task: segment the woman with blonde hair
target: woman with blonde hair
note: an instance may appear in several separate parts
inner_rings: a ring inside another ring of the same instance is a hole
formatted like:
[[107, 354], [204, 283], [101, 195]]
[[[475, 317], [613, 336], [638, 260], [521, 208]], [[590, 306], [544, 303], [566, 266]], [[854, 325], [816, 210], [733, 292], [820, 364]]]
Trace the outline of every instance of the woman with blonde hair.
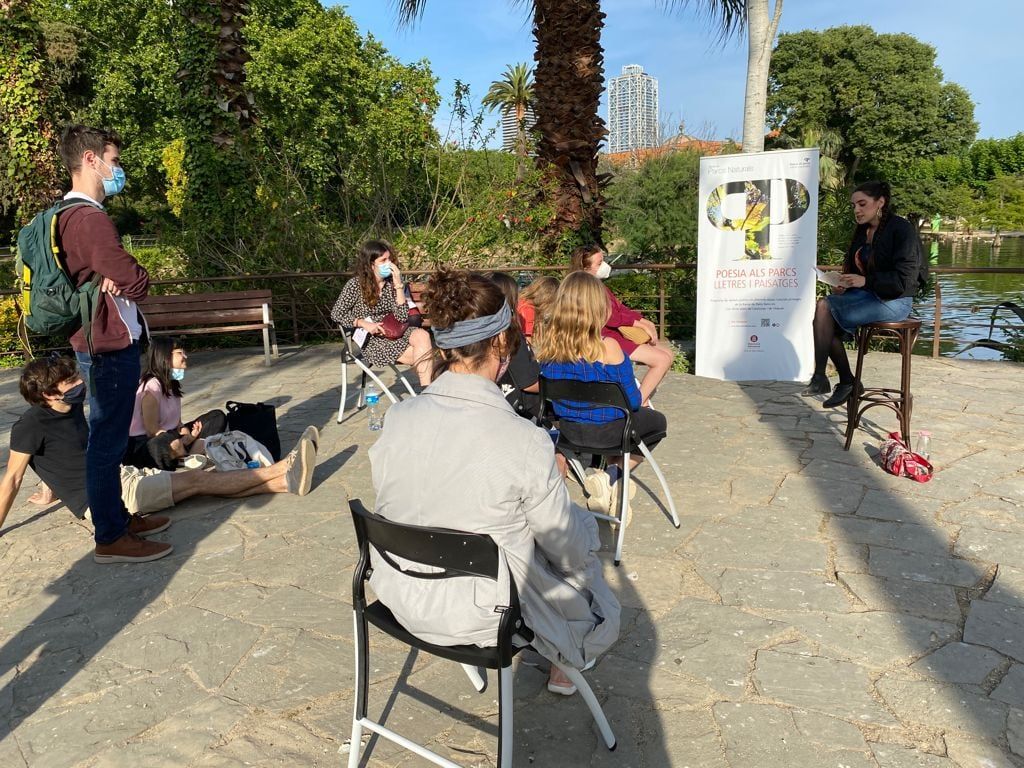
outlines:
[[[630, 404], [632, 427], [651, 450], [666, 434], [667, 422], [665, 415], [648, 407], [641, 407], [642, 395], [636, 383], [631, 362], [614, 339], [601, 337], [611, 311], [606, 290], [598, 278], [586, 272], [573, 272], [560, 285], [540, 342], [535, 351], [543, 376], [550, 379], [616, 383], [620, 385]], [[620, 410], [570, 401], [555, 401], [553, 405], [561, 431], [571, 442], [603, 448], [620, 444], [625, 418]], [[597, 471], [587, 476], [585, 483], [589, 509], [607, 514], [612, 510], [620, 509], [621, 475], [622, 459], [610, 460], [606, 471]], [[640, 461], [639, 457], [631, 456], [631, 471]], [[635, 485], [630, 485], [630, 499], [635, 493]]]

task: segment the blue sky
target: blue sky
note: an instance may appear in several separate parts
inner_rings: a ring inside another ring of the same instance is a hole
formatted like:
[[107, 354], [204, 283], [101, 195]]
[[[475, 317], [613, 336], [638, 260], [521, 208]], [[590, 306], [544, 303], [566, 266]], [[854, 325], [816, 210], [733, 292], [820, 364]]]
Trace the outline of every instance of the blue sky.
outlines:
[[[1021, 71], [1020, 35], [1024, 24], [1024, 0], [872, 0], [785, 0], [781, 31], [816, 30], [844, 24], [868, 24], [879, 32], [906, 32], [934, 46], [945, 78], [966, 87], [975, 102], [980, 138], [1010, 136], [1024, 130], [1024, 75]], [[689, 134], [717, 138], [741, 136], [746, 44], [739, 39], [717, 46], [706, 22], [691, 9], [667, 11], [659, 0], [606, 0], [601, 4], [607, 16], [603, 37], [606, 78], [618, 74], [625, 64], [638, 63], [659, 80], [662, 125], [674, 129], [682, 120]], [[436, 122], [443, 132], [449, 121], [451, 96], [455, 79], [467, 82], [477, 101], [510, 62], [532, 62], [533, 48], [527, 6], [504, 0], [428, 0], [423, 18], [412, 27], [399, 27], [393, 5], [387, 0], [353, 0], [343, 4], [364, 33], [370, 32], [403, 62], [429, 59], [444, 101]]]

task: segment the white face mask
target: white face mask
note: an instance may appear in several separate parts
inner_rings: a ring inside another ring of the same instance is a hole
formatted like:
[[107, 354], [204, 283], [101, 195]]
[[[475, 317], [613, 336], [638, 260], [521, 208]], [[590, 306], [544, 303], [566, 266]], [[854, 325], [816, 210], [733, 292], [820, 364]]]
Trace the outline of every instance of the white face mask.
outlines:
[[604, 280], [608, 278], [611, 274], [612, 270], [611, 266], [606, 262], [603, 261], [597, 269], [595, 274], [598, 279]]

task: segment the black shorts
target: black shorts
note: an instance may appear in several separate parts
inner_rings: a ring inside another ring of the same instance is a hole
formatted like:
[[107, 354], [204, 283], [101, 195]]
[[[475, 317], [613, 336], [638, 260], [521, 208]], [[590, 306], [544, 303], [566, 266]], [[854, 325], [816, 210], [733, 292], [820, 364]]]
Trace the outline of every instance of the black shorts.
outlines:
[[[577, 444], [601, 449], [606, 448], [614, 448], [621, 445], [624, 419], [619, 419], [614, 421], [605, 423], [573, 422], [563, 420], [559, 421], [559, 429], [568, 441]], [[667, 433], [667, 419], [664, 414], [651, 408], [643, 407], [631, 414], [633, 430], [651, 451]]]

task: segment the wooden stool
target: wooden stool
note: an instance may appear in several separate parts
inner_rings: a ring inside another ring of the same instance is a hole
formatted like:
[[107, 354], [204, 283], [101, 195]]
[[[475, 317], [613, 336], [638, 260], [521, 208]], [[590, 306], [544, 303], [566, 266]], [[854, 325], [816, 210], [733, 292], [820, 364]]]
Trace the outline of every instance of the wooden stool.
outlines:
[[[858, 350], [853, 392], [847, 404], [848, 418], [846, 433], [845, 450], [849, 450], [855, 432], [865, 411], [876, 406], [888, 407], [897, 414], [903, 439], [906, 445], [910, 445], [910, 424], [913, 405], [913, 399], [910, 389], [912, 351], [921, 327], [921, 320], [909, 318], [899, 322], [880, 322], [870, 323], [858, 328], [856, 336]], [[900, 388], [867, 388], [860, 390], [864, 356], [868, 353], [870, 339], [874, 336], [893, 336], [899, 340], [902, 363]]]

